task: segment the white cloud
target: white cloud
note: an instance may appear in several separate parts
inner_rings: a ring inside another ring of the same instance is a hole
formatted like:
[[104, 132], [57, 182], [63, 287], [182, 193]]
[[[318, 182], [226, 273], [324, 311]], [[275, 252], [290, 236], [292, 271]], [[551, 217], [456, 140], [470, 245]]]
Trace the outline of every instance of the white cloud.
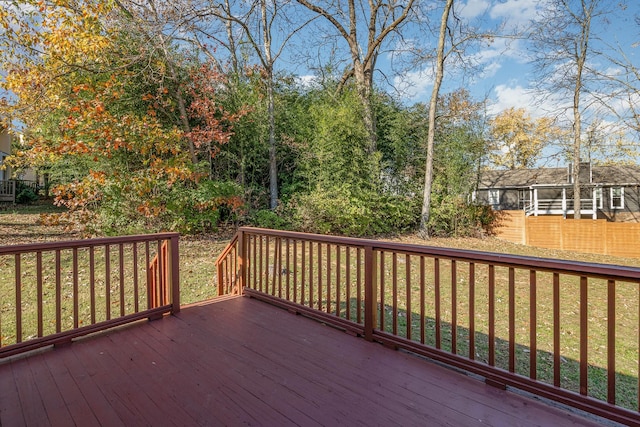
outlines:
[[412, 101], [416, 101], [428, 94], [429, 90], [433, 84], [434, 77], [432, 69], [421, 69], [423, 70], [408, 71], [394, 78], [394, 86], [397, 92]]
[[508, 28], [511, 28], [526, 24], [536, 17], [539, 8], [542, 2], [539, 0], [508, 0], [503, 2], [498, 2], [491, 8], [490, 15], [491, 19], [497, 19], [504, 20]]
[[491, 5], [489, 1], [485, 0], [469, 0], [465, 3], [462, 3], [457, 10], [459, 16], [465, 19], [474, 19], [488, 11]]

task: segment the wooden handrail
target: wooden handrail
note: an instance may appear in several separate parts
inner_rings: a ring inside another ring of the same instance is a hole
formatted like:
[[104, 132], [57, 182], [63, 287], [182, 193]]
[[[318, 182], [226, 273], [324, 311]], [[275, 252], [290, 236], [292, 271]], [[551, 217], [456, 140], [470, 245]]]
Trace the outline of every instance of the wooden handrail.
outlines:
[[[246, 294], [320, 320], [372, 340], [420, 354], [483, 376], [489, 384], [515, 387], [626, 424], [638, 424], [638, 400], [619, 405], [616, 390], [628, 382], [638, 384], [637, 378], [621, 378], [616, 368], [622, 364], [620, 358], [633, 352], [631, 372], [640, 355], [640, 344], [631, 340], [630, 348], [615, 338], [621, 331], [620, 319], [637, 319], [640, 300], [637, 290], [640, 284], [640, 268], [538, 258], [360, 239], [241, 227], [234, 242], [225, 251], [224, 263], [229, 266], [235, 253], [243, 266], [232, 270], [242, 279]], [[565, 371], [575, 365], [576, 384], [565, 384]], [[608, 344], [602, 355], [593, 348], [594, 339]], [[593, 317], [603, 312], [602, 329]], [[605, 383], [599, 387], [589, 384], [604, 377]], [[631, 324], [629, 334], [637, 333], [637, 321]], [[548, 342], [538, 336], [548, 329]], [[554, 368], [543, 368], [551, 360]], [[622, 299], [628, 308], [615, 303]], [[595, 364], [592, 359], [597, 356], [602, 361]], [[566, 319], [574, 313], [572, 324]], [[604, 396], [597, 388], [606, 390]]]

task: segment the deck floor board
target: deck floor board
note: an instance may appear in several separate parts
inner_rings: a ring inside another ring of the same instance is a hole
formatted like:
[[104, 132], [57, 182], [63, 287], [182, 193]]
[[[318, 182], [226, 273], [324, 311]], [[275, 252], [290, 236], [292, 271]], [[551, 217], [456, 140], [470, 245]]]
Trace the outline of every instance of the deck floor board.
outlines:
[[68, 346], [0, 362], [0, 425], [150, 425], [348, 425], [457, 426], [464, 425], [579, 426], [599, 425], [592, 421], [532, 399], [488, 386], [477, 380], [409, 354], [391, 350], [250, 298], [235, 298], [183, 308], [179, 314], [151, 322], [141, 322], [80, 340]]

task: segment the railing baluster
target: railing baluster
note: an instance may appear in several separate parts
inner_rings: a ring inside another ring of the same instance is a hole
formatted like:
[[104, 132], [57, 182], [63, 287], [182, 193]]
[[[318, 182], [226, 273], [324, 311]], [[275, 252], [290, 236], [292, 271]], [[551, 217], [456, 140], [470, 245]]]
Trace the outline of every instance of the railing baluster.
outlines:
[[282, 264], [282, 239], [278, 238], [276, 241], [276, 252], [278, 256], [277, 261], [277, 268], [276, 272], [278, 280], [278, 297], [282, 299], [282, 277], [283, 273]]
[[398, 298], [397, 267], [397, 253], [393, 251], [392, 256], [392, 331], [394, 335], [398, 335]]
[[361, 269], [363, 266], [362, 260], [361, 249], [357, 247], [356, 255], [357, 259], [356, 261], [357, 265], [356, 272], [356, 293], [357, 295], [356, 300], [357, 320], [356, 318], [358, 324], [362, 323], [362, 307], [361, 302], [363, 298], [362, 297], [361, 281], [362, 277], [361, 273]]
[[125, 285], [124, 276], [124, 248], [122, 243], [120, 243], [118, 248], [119, 264], [119, 272], [120, 304], [120, 316], [125, 316], [125, 292], [124, 283]]
[[260, 255], [259, 270], [259, 291], [263, 293], [263, 283], [265, 283], [265, 280], [263, 280], [263, 276], [264, 254], [263, 243], [264, 237], [260, 235], [259, 242], [259, 251]]
[[21, 274], [21, 258], [20, 254], [15, 254], [14, 260], [15, 262], [15, 297], [16, 311], [15, 315], [16, 319], [16, 342], [18, 343], [22, 342], [22, 297]]
[[469, 328], [468, 336], [469, 344], [469, 358], [474, 361], [475, 357], [475, 265], [472, 261], [469, 264]]
[[321, 311], [323, 310], [322, 303], [322, 243], [318, 241], [317, 246], [317, 280], [317, 309]]
[[[147, 281], [146, 280], [147, 303], [147, 309], [151, 309], [153, 306], [153, 295], [154, 295], [153, 291], [154, 287], [153, 282], [153, 272], [151, 268], [150, 269], [151, 264], [150, 255], [150, 245], [149, 241], [145, 241], [145, 261]], [[220, 271], [218, 268], [218, 272]]]
[[451, 308], [452, 312], [451, 317], [451, 351], [453, 354], [457, 354], [457, 325], [458, 327], [457, 318], [457, 263], [454, 259], [450, 261], [451, 269]]
[[509, 372], [515, 372], [515, 302], [515, 271], [513, 267], [509, 267], [509, 297], [508, 312], [509, 334]]
[[588, 394], [588, 278], [582, 275], [580, 278], [580, 357], [580, 392], [583, 396]]
[[341, 291], [341, 282], [340, 278], [341, 272], [341, 249], [340, 245], [336, 245], [336, 316], [341, 317], [341, 301], [340, 297]]
[[61, 322], [62, 324], [61, 315], [61, 266], [61, 252], [59, 248], [55, 252], [55, 260], [56, 282], [55, 286], [56, 288], [55, 292], [56, 306], [56, 331], [57, 333], [61, 332]]
[[305, 260], [306, 254], [306, 246], [305, 241], [301, 241], [301, 287], [300, 294], [301, 292], [300, 300], [302, 305], [305, 305], [305, 290], [306, 286], [305, 279], [305, 273], [307, 268]]
[[285, 268], [286, 272], [286, 299], [290, 301], [290, 240], [286, 238], [286, 264]]
[[376, 293], [376, 278], [377, 270], [376, 261], [377, 257], [374, 249], [370, 246], [366, 246], [364, 250], [364, 271], [365, 275], [364, 280], [364, 300], [365, 304], [364, 311], [364, 327], [365, 339], [369, 341], [373, 341], [373, 333], [376, 323], [376, 316], [378, 300]]
[[379, 267], [380, 271], [379, 273], [380, 287], [380, 315], [379, 328], [381, 331], [385, 331], [385, 322], [386, 306], [385, 277], [384, 273], [385, 269], [385, 252], [381, 250], [380, 253], [380, 263]]
[[607, 402], [614, 405], [616, 401], [616, 360], [615, 356], [616, 328], [616, 282], [613, 280], [608, 280], [607, 285]]
[[331, 245], [327, 243], [326, 250], [326, 259], [327, 257], [326, 265], [326, 280], [327, 284], [326, 289], [326, 312], [331, 314]]
[[134, 312], [138, 313], [139, 309], [139, 288], [138, 265], [138, 259], [137, 242], [133, 242], [132, 246], [133, 266], [133, 277], [134, 299]]
[[44, 334], [43, 322], [43, 280], [42, 267], [43, 269], [42, 260], [42, 251], [37, 251], [36, 256], [37, 282], [37, 323], [38, 321], [37, 330], [37, 336], [41, 338]]
[[425, 302], [425, 291], [426, 293], [425, 284], [425, 257], [420, 255], [420, 320], [420, 343], [425, 344], [426, 337], [425, 328], [426, 328], [425, 321], [426, 323]]
[[406, 253], [405, 258], [405, 272], [406, 294], [406, 338], [411, 340], [412, 336], [412, 310], [411, 301], [412, 297], [411, 276], [411, 262], [410, 255]]
[[[298, 301], [298, 261], [297, 263], [298, 257], [298, 251], [297, 246], [298, 240], [294, 240], [293, 243], [293, 299], [296, 304]], [[304, 260], [302, 265], [304, 266]]]
[[491, 263], [488, 267], [489, 272], [488, 281], [488, 312], [489, 323], [488, 328], [489, 339], [488, 352], [489, 352], [488, 361], [490, 366], [495, 366], [495, 266]]
[[441, 306], [440, 283], [440, 258], [434, 258], [434, 288], [435, 310], [435, 323], [436, 321], [435, 329], [435, 344], [437, 349], [441, 349], [441, 343], [442, 339], [441, 332]]
[[313, 309], [313, 243], [309, 241], [309, 307]]
[[351, 315], [351, 286], [352, 288], [351, 279], [351, 262], [350, 257], [351, 253], [351, 249], [348, 245], [345, 248], [345, 288], [346, 286], [345, 293], [346, 317], [348, 320], [352, 320]]
[[78, 249], [74, 247], [72, 252], [73, 256], [72, 264], [73, 272], [73, 327], [78, 329], [79, 321], [79, 313], [78, 290]]
[[561, 383], [560, 368], [561, 357], [560, 340], [560, 281], [558, 273], [553, 273], [553, 315], [554, 319], [553, 324], [553, 344], [554, 376], [554, 386], [559, 387]]
[[537, 338], [536, 334], [537, 328], [537, 285], [536, 270], [530, 270], [530, 316], [529, 320], [530, 336], [530, 371], [529, 375], [531, 379], [537, 379]]

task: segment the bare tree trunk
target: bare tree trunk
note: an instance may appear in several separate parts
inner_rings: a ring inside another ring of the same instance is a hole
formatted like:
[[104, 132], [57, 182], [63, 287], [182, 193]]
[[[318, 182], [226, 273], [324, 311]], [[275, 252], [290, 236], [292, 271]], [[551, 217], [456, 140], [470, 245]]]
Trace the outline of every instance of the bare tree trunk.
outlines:
[[274, 84], [273, 67], [273, 61], [271, 49], [271, 33], [269, 29], [266, 0], [261, 0], [261, 15], [262, 25], [264, 29], [263, 34], [265, 65], [267, 76], [268, 120], [269, 133], [268, 137], [269, 141], [269, 178], [270, 200], [270, 209], [275, 209], [278, 203], [277, 162], [275, 131]]
[[436, 74], [431, 96], [430, 102], [428, 123], [427, 150], [423, 199], [419, 234], [425, 239], [429, 237], [428, 224], [430, 216], [430, 211], [431, 195], [433, 180], [433, 160], [437, 101], [443, 77], [445, 55], [444, 57], [445, 41], [448, 19], [454, 0], [447, 0], [442, 16], [439, 36], [438, 40], [436, 64]]

